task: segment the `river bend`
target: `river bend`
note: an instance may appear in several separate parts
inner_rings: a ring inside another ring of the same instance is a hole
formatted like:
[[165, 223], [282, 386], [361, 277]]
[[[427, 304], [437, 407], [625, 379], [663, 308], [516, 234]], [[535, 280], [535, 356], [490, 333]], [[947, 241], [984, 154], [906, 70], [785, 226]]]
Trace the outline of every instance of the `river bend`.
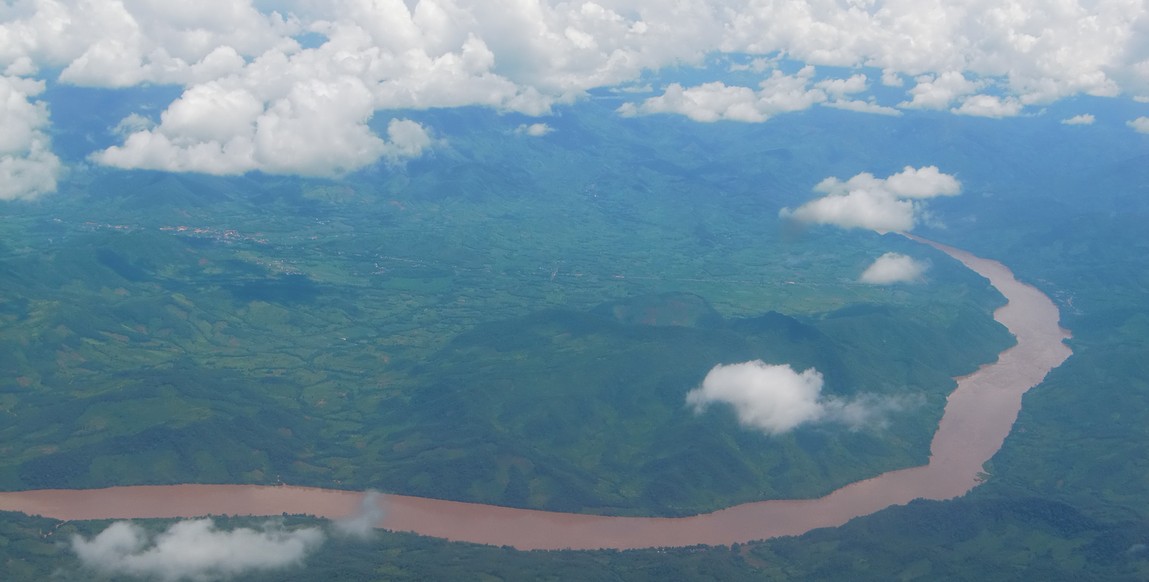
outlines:
[[[1064, 341], [1070, 334], [1059, 326], [1059, 311], [1053, 302], [1034, 287], [1018, 282], [1006, 266], [955, 248], [910, 236], [951, 256], [989, 280], [1009, 302], [993, 314], [1016, 338], [1016, 344], [970, 375], [958, 378], [932, 441], [929, 464], [885, 473], [841, 487], [822, 498], [753, 502], [695, 516], [676, 518], [617, 517], [549, 512], [388, 494], [376, 497], [384, 512], [378, 526], [388, 530], [405, 531], [452, 540], [530, 549], [623, 549], [696, 545], [726, 545], [786, 535], [798, 535], [817, 528], [844, 525], [848, 520], [918, 499], [943, 500], [961, 496], [978, 484], [983, 465], [1000, 449], [1021, 408], [1023, 394], [1072, 354]], [[279, 486], [185, 484], [165, 486], [129, 486], [90, 490], [45, 490], [0, 492], [0, 510], [15, 511], [66, 520], [193, 517], [212, 514], [249, 515], [311, 514], [332, 519], [356, 514], [363, 493], [314, 488]]]

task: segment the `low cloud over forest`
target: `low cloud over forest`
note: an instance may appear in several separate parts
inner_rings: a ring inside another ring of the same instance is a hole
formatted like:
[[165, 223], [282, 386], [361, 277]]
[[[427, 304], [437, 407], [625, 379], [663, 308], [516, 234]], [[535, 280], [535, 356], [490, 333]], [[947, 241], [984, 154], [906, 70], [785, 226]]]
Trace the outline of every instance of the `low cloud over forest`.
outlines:
[[888, 413], [904, 409], [907, 405], [904, 399], [871, 395], [862, 395], [848, 399], [822, 395], [824, 380], [822, 373], [812, 368], [797, 373], [789, 364], [772, 365], [759, 360], [716, 366], [707, 374], [701, 386], [687, 393], [686, 402], [698, 414], [717, 404], [732, 407], [741, 426], [773, 435], [783, 434], [801, 426], [818, 423], [834, 423], [857, 429], [885, 424]]
[[890, 252], [884, 254], [865, 269], [859, 278], [859, 282], [876, 285], [889, 285], [897, 283], [910, 283], [920, 281], [923, 275], [928, 268], [928, 264], [905, 255]]
[[210, 517], [178, 521], [159, 533], [154, 533], [131, 521], [117, 521], [90, 538], [76, 535], [69, 545], [84, 567], [99, 574], [155, 579], [165, 582], [222, 580], [238, 578], [257, 572], [268, 572], [302, 566], [306, 558], [323, 546], [329, 535], [363, 539], [370, 539], [383, 517], [383, 495], [369, 490], [364, 495], [355, 513], [332, 522], [328, 528], [313, 526], [287, 529], [279, 520], [270, 520], [257, 527], [220, 529]]
[[961, 193], [961, 184], [954, 176], [941, 172], [935, 165], [916, 168], [906, 166], [902, 172], [880, 179], [869, 173], [860, 173], [845, 181], [830, 176], [816, 185], [813, 190], [824, 195], [794, 209], [784, 208], [779, 216], [803, 223], [837, 226], [846, 229], [861, 228], [884, 232], [909, 232], [926, 217], [926, 200], [941, 196], [955, 196]]

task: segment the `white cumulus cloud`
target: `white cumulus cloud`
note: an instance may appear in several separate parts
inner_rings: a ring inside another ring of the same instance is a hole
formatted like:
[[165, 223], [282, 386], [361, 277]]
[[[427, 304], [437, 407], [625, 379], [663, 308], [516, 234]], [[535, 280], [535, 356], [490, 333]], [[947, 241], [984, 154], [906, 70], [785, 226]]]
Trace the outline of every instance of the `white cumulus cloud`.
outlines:
[[868, 87], [867, 78], [864, 74], [856, 74], [846, 79], [829, 79], [817, 82], [816, 86], [834, 97], [840, 97], [865, 91]]
[[[953, 196], [960, 193], [960, 183], [954, 176], [942, 173], [936, 166], [927, 166], [920, 168], [913, 168], [907, 165], [903, 171], [890, 176], [884, 180], [884, 188], [899, 197], [916, 198], [931, 198], [939, 196]], [[864, 180], [867, 186], [882, 184], [876, 180], [871, 183], [872, 176], [864, 173], [856, 176], [846, 183], [850, 187], [855, 180]], [[832, 192], [828, 189], [823, 191]]]
[[883, 190], [856, 189], [841, 195], [831, 195], [816, 199], [793, 210], [783, 209], [779, 216], [807, 223], [835, 225], [844, 228], [863, 228], [883, 232], [911, 230], [915, 225], [916, 208], [912, 201], [900, 199]]
[[113, 0], [102, 2], [75, 0], [43, 0], [36, 2], [19, 2], [11, 9], [0, 8], [0, 64], [23, 57], [31, 59], [36, 65], [61, 68], [60, 81], [76, 84], [107, 87], [127, 87], [145, 82], [184, 83], [200, 78], [204, 80], [231, 73], [242, 61], [274, 48], [293, 44], [289, 36], [299, 31], [298, 24], [277, 12], [261, 13], [249, 1], [211, 0], [178, 4], [153, 0]]
[[814, 83], [815, 67], [807, 66], [791, 76], [776, 69], [754, 89], [741, 86], [729, 86], [722, 82], [714, 82], [688, 87], [675, 83], [668, 85], [662, 95], [651, 97], [638, 104], [626, 102], [617, 111], [626, 116], [672, 113], [683, 115], [695, 121], [710, 122], [723, 120], [756, 123], [765, 121], [777, 114], [808, 109], [817, 104], [825, 103], [832, 106], [864, 112], [890, 114], [890, 110], [872, 103], [846, 99], [845, 96], [866, 90], [866, 77], [860, 74], [844, 79], [827, 79]]
[[323, 544], [326, 535], [316, 527], [287, 530], [271, 521], [261, 529], [241, 528], [220, 531], [211, 519], [197, 519], [177, 522], [164, 531], [153, 536], [141, 527], [130, 522], [116, 522], [90, 539], [74, 535], [70, 545], [83, 565], [104, 574], [137, 576], [167, 581], [190, 580], [214, 580], [239, 576], [250, 572], [274, 570], [300, 565], [308, 554]]
[[[269, 52], [299, 53], [295, 37], [304, 31], [324, 35], [340, 52], [327, 51], [331, 66], [350, 59], [365, 64], [363, 74], [393, 86], [395, 98], [474, 100], [506, 104], [508, 96], [531, 89], [560, 101], [592, 88], [633, 81], [641, 72], [684, 63], [697, 65], [707, 53], [736, 53], [773, 58], [779, 55], [813, 65], [880, 68], [885, 82], [895, 87], [900, 76], [932, 78], [936, 89], [946, 76], [986, 79], [1028, 105], [1076, 93], [1112, 95], [1123, 90], [1140, 95], [1148, 85], [1146, 48], [1134, 40], [1146, 25], [1147, 7], [1127, 0], [1067, 1], [1051, 6], [1037, 0], [878, 3], [870, 1], [793, 3], [738, 0], [684, 0], [670, 4], [645, 0], [581, 2], [497, 0], [471, 1], [336, 0], [324, 3], [289, 0], [206, 0], [189, 5], [151, 0], [44, 0], [12, 3], [0, 13], [0, 67], [28, 57], [36, 66], [63, 69], [63, 81], [117, 87], [144, 82], [187, 83], [219, 79]], [[435, 96], [446, 84], [456, 91]]]
[[31, 199], [45, 193], [55, 191], [62, 162], [51, 152], [50, 139], [45, 131], [50, 121], [46, 104], [30, 100], [43, 90], [43, 83], [15, 77], [0, 76], [0, 200]]
[[1127, 122], [1127, 125], [1136, 131], [1142, 133], [1149, 133], [1149, 117], [1143, 116]]
[[826, 194], [795, 209], [784, 208], [780, 213], [780, 217], [813, 224], [835, 225], [844, 228], [863, 228], [883, 232], [902, 232], [912, 230], [925, 211], [925, 199], [941, 196], [952, 196], [960, 193], [960, 183], [954, 176], [943, 173], [935, 166], [916, 168], [908, 166], [900, 172], [881, 180], [868, 173], [861, 173], [844, 182], [834, 177], [827, 178], [814, 187], [814, 191]]
[[406, 159], [420, 157], [424, 151], [434, 146], [435, 142], [425, 127], [417, 122], [407, 119], [392, 119], [388, 125], [388, 139], [383, 148], [383, 154], [390, 162], [398, 162]]
[[158, 125], [148, 128], [129, 117], [121, 125], [140, 127], [126, 137], [124, 143], [93, 154], [93, 160], [109, 166], [224, 175], [261, 171], [268, 173], [325, 176], [344, 174], [384, 159], [393, 162], [421, 155], [433, 142], [425, 129], [415, 121], [394, 119], [389, 122], [386, 140], [373, 133], [367, 124], [375, 111], [374, 97], [357, 77], [343, 76], [328, 80], [314, 79], [281, 85], [282, 94], [260, 94], [233, 80], [200, 84], [188, 89], [162, 113]]
[[852, 399], [826, 397], [821, 394], [824, 383], [823, 375], [812, 368], [799, 373], [787, 364], [773, 365], [755, 360], [742, 363], [715, 366], [706, 376], [701, 386], [686, 393], [686, 403], [697, 413], [701, 413], [714, 404], [724, 404], [732, 408], [742, 426], [774, 435], [785, 433], [805, 424], [828, 422], [844, 424], [854, 429], [883, 424], [887, 413], [905, 408], [901, 399], [865, 395]]
[[685, 88], [677, 83], [670, 84], [661, 95], [646, 99], [640, 106], [628, 103], [620, 107], [619, 113], [625, 116], [645, 114], [674, 113], [683, 115], [695, 121], [710, 122], [725, 120], [748, 122], [763, 122], [768, 116], [758, 109], [756, 91], [746, 87], [728, 86], [721, 82], [713, 82], [689, 88]]
[[995, 118], [1010, 117], [1018, 115], [1022, 109], [1023, 105], [1017, 98], [1002, 98], [997, 96], [979, 94], [964, 98], [960, 106], [953, 109], [953, 112], [962, 115], [966, 115]]
[[863, 271], [858, 280], [863, 283], [878, 285], [889, 285], [897, 283], [909, 283], [919, 281], [929, 266], [924, 262], [916, 260], [906, 255], [890, 252], [882, 255]]
[[911, 99], [899, 105], [903, 107], [923, 109], [944, 109], [960, 97], [970, 94], [979, 89], [983, 85], [973, 81], [967, 80], [961, 71], [948, 71], [938, 75], [922, 75], [915, 79], [916, 85], [909, 91]]

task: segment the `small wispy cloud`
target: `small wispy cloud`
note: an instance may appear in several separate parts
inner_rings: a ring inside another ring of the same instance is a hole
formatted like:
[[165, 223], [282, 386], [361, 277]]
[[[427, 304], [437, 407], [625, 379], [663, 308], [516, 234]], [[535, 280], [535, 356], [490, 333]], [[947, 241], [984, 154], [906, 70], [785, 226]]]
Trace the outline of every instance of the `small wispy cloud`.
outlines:
[[1062, 120], [1061, 123], [1065, 125], [1089, 125], [1094, 123], [1095, 117], [1091, 114], [1080, 114]]
[[251, 572], [276, 570], [300, 565], [309, 554], [323, 544], [326, 536], [318, 526], [287, 530], [279, 522], [269, 521], [261, 529], [241, 528], [230, 530], [218, 530], [213, 520], [204, 518], [177, 522], [161, 533], [153, 535], [139, 525], [124, 521], [116, 522], [90, 539], [75, 535], [70, 544], [83, 565], [103, 574], [135, 576], [173, 582], [183, 580], [201, 581], [234, 578]]
[[532, 124], [522, 124], [517, 127], [515, 131], [516, 134], [532, 136], [533, 137], [542, 137], [554, 131], [550, 126], [544, 123], [534, 123]]
[[361, 501], [357, 511], [354, 515], [334, 521], [332, 525], [335, 532], [346, 536], [362, 538], [367, 538], [372, 535], [384, 516], [384, 511], [381, 504], [384, 496], [376, 491], [367, 491]]
[[880, 105], [872, 100], [868, 101], [858, 100], [835, 100], [823, 104], [828, 107], [863, 113], [890, 116], [901, 116], [902, 112], [896, 108]]

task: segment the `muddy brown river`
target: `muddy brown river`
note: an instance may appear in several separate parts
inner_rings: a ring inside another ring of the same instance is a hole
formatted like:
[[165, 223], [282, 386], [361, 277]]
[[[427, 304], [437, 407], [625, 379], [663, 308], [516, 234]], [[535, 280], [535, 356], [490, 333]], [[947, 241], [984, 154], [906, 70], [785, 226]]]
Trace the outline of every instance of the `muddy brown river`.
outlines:
[[[963, 495], [978, 484], [983, 465], [1000, 449], [1020, 410], [1023, 394], [1072, 354], [1063, 341], [1070, 334], [1059, 326], [1059, 311], [1051, 300], [1033, 287], [1018, 282], [1006, 266], [954, 248], [911, 236], [916, 241], [936, 247], [988, 279], [1009, 301], [993, 315], [1016, 336], [1017, 344], [1000, 354], [998, 360], [961, 379], [949, 398], [931, 445], [929, 464], [885, 473], [842, 487], [819, 499], [773, 500], [738, 505], [711, 513], [679, 518], [637, 518], [558, 513], [386, 494], [377, 497], [384, 513], [377, 527], [461, 541], [512, 546], [521, 549], [625, 549], [703, 544], [726, 545], [779, 536], [801, 534], [817, 528], [841, 525], [854, 518], [920, 498], [942, 500]], [[206, 515], [254, 515], [307, 514], [336, 519], [354, 514], [363, 498], [363, 493], [292, 486], [190, 485], [130, 486], [91, 490], [48, 490], [0, 492], [0, 509], [67, 520], [192, 517]]]

